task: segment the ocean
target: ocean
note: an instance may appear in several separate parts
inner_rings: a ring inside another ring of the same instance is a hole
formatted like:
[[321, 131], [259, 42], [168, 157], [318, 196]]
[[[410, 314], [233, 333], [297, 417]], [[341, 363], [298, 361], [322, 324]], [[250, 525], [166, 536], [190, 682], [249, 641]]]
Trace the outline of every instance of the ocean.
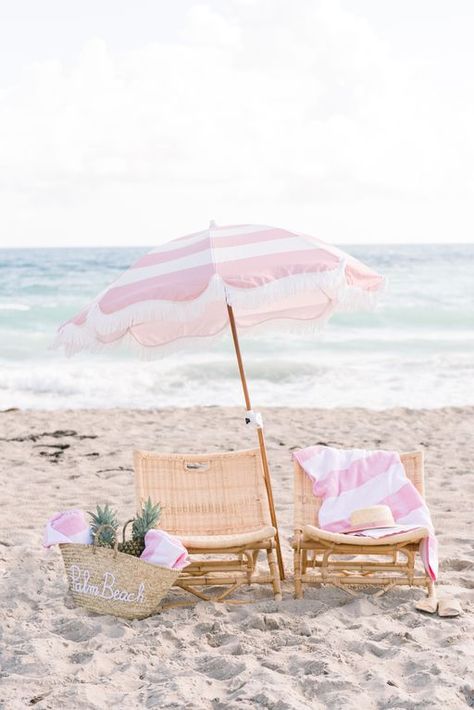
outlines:
[[[388, 278], [388, 288], [375, 311], [335, 315], [319, 336], [297, 337], [283, 333], [242, 338], [241, 344], [254, 406], [324, 407], [360, 406], [378, 409], [397, 406], [422, 407], [474, 405], [474, 245], [359, 245], [344, 248]], [[80, 249], [0, 249], [0, 408], [155, 408], [198, 405], [242, 405], [242, 397], [234, 353], [229, 338], [217, 343], [209, 341], [209, 349], [183, 351], [146, 362], [124, 349], [101, 354], [81, 354], [69, 359], [51, 347], [58, 325], [76, 313], [119, 274], [151, 247]]]

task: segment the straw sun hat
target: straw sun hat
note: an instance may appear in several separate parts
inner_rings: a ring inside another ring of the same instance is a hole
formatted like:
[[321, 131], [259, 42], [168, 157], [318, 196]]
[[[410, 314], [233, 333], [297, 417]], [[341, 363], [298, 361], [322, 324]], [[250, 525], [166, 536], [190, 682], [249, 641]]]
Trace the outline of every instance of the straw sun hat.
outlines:
[[356, 510], [351, 513], [350, 518], [351, 527], [346, 532], [353, 532], [375, 528], [391, 528], [396, 526], [391, 509], [386, 505], [377, 505]]

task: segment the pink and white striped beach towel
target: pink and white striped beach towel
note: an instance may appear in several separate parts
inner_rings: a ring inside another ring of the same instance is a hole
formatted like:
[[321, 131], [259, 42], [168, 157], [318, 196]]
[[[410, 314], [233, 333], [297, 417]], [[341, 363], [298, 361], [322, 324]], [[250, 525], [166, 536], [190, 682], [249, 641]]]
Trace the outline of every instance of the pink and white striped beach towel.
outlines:
[[420, 554], [427, 573], [432, 580], [436, 580], [438, 572], [438, 557], [437, 542], [429, 511], [422, 497], [407, 476], [398, 453], [383, 451], [370, 451], [362, 449], [343, 450], [324, 446], [314, 446], [302, 449], [294, 453], [294, 457], [314, 482], [313, 491], [316, 497], [321, 498], [323, 502], [319, 511], [319, 528], [332, 532], [343, 533], [350, 529], [350, 514], [356, 510], [375, 505], [387, 505], [391, 509], [395, 522], [406, 530], [422, 527], [428, 529], [430, 535], [420, 542]]

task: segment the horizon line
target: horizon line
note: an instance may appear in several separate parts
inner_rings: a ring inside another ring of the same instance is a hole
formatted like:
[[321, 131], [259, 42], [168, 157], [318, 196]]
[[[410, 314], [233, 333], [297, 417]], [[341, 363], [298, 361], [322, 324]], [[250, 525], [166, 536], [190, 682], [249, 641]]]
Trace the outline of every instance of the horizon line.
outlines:
[[[130, 244], [128, 245], [70, 245], [66, 246], [48, 245], [37, 246], [29, 245], [22, 245], [16, 246], [10, 245], [4, 246], [0, 245], [0, 250], [46, 250], [50, 249], [65, 250], [78, 250], [119, 249], [153, 249], [174, 240], [169, 240], [165, 242], [137, 245]], [[359, 246], [438, 246], [474, 246], [474, 241], [456, 242], [443, 242], [439, 241], [427, 242], [418, 241], [406, 242], [326, 242], [326, 240], [321, 240], [329, 245], [344, 246], [344, 247]]]

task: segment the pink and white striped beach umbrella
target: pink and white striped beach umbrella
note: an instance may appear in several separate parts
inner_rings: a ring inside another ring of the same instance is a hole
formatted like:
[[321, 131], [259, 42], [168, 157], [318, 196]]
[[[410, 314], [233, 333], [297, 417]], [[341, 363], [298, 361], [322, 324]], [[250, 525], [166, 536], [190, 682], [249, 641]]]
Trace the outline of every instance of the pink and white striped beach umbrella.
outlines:
[[207, 336], [215, 336], [225, 331], [229, 324], [227, 304], [232, 307], [236, 324], [241, 332], [266, 323], [278, 329], [287, 322], [313, 327], [323, 324], [335, 311], [370, 305], [383, 283], [382, 277], [348, 254], [313, 237], [268, 226], [246, 225], [219, 227], [212, 223], [208, 229], [163, 244], [139, 260], [104, 291], [83, 311], [60, 327], [58, 340], [70, 354], [84, 349], [96, 350], [120, 341], [132, 341], [145, 351], [162, 348], [167, 345], [201, 341]]
[[[230, 326], [237, 357], [247, 412], [246, 421], [256, 424], [273, 525], [277, 526], [261, 417], [252, 411], [238, 339], [238, 330], [245, 331], [266, 324], [279, 330], [287, 324], [313, 328], [321, 325], [336, 311], [371, 305], [383, 285], [383, 278], [362, 263], [342, 251], [308, 235], [267, 226], [245, 225], [218, 227], [212, 222], [207, 230], [167, 242], [140, 259], [80, 313], [59, 328], [58, 342], [70, 354], [84, 349], [97, 350], [124, 341], [132, 342], [144, 351], [165, 350], [166, 346], [204, 343], [208, 337], [220, 335]], [[280, 544], [276, 540], [280, 575], [284, 576]]]

